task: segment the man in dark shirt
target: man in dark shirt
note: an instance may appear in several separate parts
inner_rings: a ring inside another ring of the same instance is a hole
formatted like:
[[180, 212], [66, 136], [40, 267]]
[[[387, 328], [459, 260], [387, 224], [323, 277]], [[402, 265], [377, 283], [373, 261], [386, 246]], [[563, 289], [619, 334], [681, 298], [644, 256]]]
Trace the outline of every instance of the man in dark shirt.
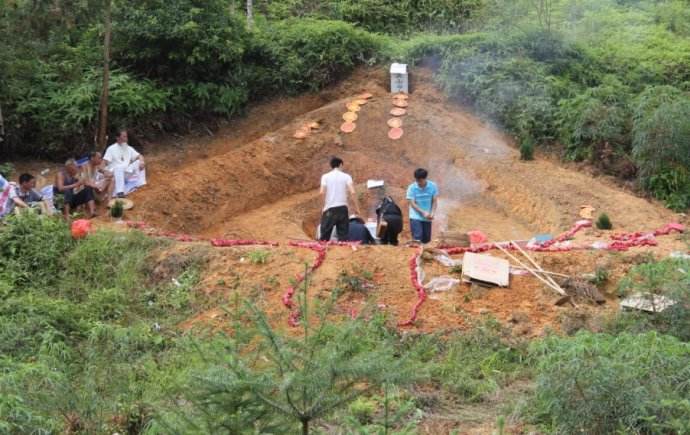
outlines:
[[375, 241], [368, 229], [365, 225], [364, 220], [356, 215], [351, 215], [349, 219], [348, 235], [347, 240], [354, 242], [360, 242], [363, 244], [374, 244]]

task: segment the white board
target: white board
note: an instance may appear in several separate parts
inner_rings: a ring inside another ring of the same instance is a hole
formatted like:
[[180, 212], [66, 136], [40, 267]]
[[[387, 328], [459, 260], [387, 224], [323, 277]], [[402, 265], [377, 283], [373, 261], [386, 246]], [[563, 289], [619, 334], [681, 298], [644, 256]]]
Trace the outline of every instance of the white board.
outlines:
[[510, 263], [506, 260], [486, 255], [477, 254], [467, 252], [463, 258], [463, 269], [462, 276], [464, 282], [478, 281], [492, 284], [503, 287], [509, 286]]

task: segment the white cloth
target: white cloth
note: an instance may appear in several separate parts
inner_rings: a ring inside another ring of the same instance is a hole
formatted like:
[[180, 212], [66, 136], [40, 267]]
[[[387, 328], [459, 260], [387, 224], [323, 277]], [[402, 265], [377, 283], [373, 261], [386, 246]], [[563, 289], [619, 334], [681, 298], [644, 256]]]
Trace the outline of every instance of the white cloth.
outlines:
[[115, 188], [112, 195], [116, 195], [119, 193], [128, 193], [137, 188], [146, 184], [146, 171], [140, 169], [140, 163], [137, 161], [125, 166], [116, 166], [111, 169], [113, 173], [113, 177], [115, 181]]
[[107, 161], [107, 166], [109, 170], [111, 170], [116, 167], [128, 167], [140, 154], [132, 147], [125, 143], [124, 144], [114, 143], [108, 147], [103, 158]]
[[321, 187], [325, 189], [325, 200], [324, 211], [334, 207], [347, 206], [348, 204], [348, 190], [353, 182], [351, 176], [338, 169], [333, 169], [333, 170], [323, 175], [321, 179]]

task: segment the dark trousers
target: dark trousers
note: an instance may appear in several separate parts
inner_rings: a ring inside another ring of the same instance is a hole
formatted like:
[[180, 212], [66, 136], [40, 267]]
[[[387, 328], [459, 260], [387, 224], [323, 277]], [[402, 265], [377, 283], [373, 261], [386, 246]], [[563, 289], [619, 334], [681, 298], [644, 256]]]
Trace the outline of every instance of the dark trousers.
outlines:
[[410, 219], [410, 226], [413, 240], [419, 241], [423, 243], [429, 243], [431, 240], [431, 235], [432, 223], [428, 221], [422, 221], [414, 219]]
[[382, 236], [380, 240], [382, 244], [388, 244], [396, 246], [398, 245], [398, 235], [402, 232], [403, 228], [403, 220], [401, 216], [393, 215], [385, 215], [381, 218], [387, 222], [387, 227], [385, 232]]
[[326, 241], [330, 240], [331, 234], [334, 227], [336, 228], [337, 238], [340, 241], [346, 241], [348, 236], [349, 226], [349, 215], [347, 206], [341, 206], [328, 209], [323, 212], [320, 225], [320, 241]]
[[68, 204], [72, 209], [78, 207], [79, 205], [86, 204], [94, 199], [94, 195], [92, 187], [86, 186], [78, 193], [74, 194], [72, 189], [67, 190], [63, 192], [64, 196], [65, 204]]

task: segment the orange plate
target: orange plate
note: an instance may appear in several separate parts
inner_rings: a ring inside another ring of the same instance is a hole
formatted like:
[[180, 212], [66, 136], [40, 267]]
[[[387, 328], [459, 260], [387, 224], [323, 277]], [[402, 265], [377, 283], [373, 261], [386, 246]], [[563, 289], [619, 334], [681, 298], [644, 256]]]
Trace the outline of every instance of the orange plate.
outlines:
[[352, 133], [356, 128], [356, 124], [351, 122], [346, 122], [342, 124], [340, 128], [342, 132], [347, 133]]
[[402, 127], [403, 123], [402, 119], [400, 118], [392, 118], [387, 121], [387, 125], [391, 128], [398, 128]]
[[347, 109], [352, 112], [359, 112], [361, 109], [361, 107], [353, 102], [346, 105]]
[[394, 100], [393, 103], [394, 106], [402, 108], [408, 107], [408, 105], [407, 101], [401, 100]]
[[392, 96], [394, 97], [392, 98], [397, 99], [401, 99], [406, 100], [410, 97], [407, 94], [403, 93], [398, 93]]
[[391, 110], [390, 113], [393, 116], [401, 116], [406, 115], [407, 111], [405, 109], [399, 108], [395, 108]]
[[402, 128], [391, 128], [388, 134], [388, 137], [393, 140], [397, 140], [401, 138], [403, 136], [403, 132]]
[[342, 115], [342, 119], [348, 122], [353, 122], [357, 121], [358, 117], [358, 116], [356, 113], [352, 112], [346, 112], [346, 113]]

